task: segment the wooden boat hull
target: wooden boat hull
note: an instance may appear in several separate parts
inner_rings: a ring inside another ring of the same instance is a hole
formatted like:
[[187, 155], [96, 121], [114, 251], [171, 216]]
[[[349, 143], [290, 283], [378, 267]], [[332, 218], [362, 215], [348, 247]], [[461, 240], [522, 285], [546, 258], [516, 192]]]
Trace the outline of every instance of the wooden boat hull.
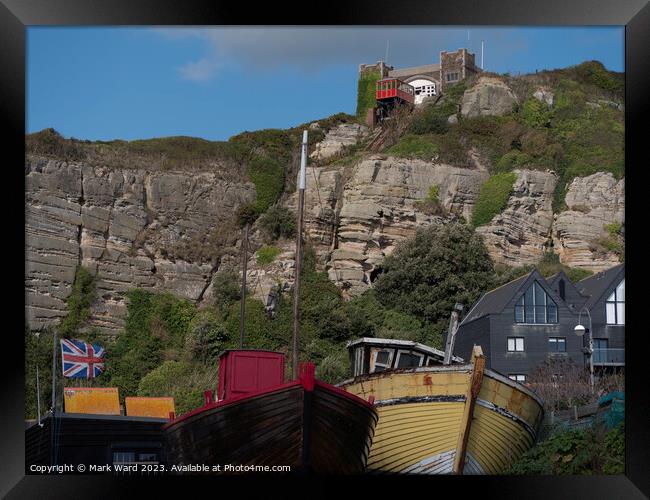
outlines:
[[[474, 399], [469, 389], [472, 383], [473, 364], [452, 366], [428, 367], [407, 370], [376, 373], [339, 384], [347, 390], [363, 398], [374, 397], [379, 417], [367, 466], [368, 471], [402, 473], [433, 474], [457, 473], [472, 474], [500, 474], [535, 443], [537, 429], [543, 417], [542, 403], [533, 393], [520, 384], [489, 370], [483, 371]], [[456, 456], [462, 448], [464, 460]], [[463, 443], [464, 431], [467, 435]]]
[[317, 473], [340, 474], [353, 474], [364, 472], [378, 416], [372, 405], [335, 387], [316, 381], [310, 391], [297, 381], [273, 389], [223, 402], [213, 403], [181, 417], [165, 426], [168, 466], [188, 464], [222, 465], [222, 472], [226, 464], [237, 466], [290, 466], [292, 472], [309, 470]]

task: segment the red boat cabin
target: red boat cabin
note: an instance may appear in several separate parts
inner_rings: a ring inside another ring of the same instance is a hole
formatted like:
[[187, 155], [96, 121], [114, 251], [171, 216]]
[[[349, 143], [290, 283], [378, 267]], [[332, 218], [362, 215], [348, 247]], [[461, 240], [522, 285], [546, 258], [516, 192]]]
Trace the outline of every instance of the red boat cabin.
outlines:
[[278, 352], [254, 350], [226, 350], [219, 357], [219, 365], [217, 398], [219, 401], [258, 391], [283, 384], [284, 380], [285, 361], [284, 354]]

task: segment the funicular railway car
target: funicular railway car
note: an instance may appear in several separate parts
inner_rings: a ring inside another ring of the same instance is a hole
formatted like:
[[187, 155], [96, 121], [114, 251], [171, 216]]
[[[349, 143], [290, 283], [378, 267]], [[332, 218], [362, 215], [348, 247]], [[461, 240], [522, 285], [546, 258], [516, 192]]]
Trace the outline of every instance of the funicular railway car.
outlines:
[[376, 86], [376, 107], [377, 121], [380, 122], [387, 118], [392, 110], [399, 106], [405, 105], [410, 107], [414, 106], [415, 100], [415, 88], [409, 84], [396, 78], [388, 78], [377, 81]]

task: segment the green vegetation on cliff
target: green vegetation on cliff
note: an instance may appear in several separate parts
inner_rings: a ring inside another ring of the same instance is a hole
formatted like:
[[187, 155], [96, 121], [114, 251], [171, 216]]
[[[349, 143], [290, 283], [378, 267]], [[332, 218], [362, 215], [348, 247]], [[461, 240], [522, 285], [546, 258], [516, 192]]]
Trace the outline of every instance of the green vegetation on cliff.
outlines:
[[[607, 71], [598, 61], [589, 61], [573, 67], [517, 77], [493, 75], [503, 80], [513, 89], [519, 101], [511, 113], [504, 116], [479, 116], [470, 118], [457, 115], [459, 123], [448, 124], [447, 117], [457, 113], [464, 86], [454, 86], [434, 105], [429, 105], [415, 111], [403, 137], [385, 152], [403, 157], [429, 159], [435, 156], [439, 161], [463, 167], [471, 164], [468, 155], [470, 149], [477, 151], [491, 174], [510, 172], [518, 168], [552, 170], [559, 176], [554, 201], [554, 211], [564, 208], [564, 198], [569, 185], [575, 177], [587, 176], [600, 171], [610, 172], [617, 178], [624, 176], [624, 147], [623, 74]], [[552, 106], [532, 94], [542, 86], [553, 99]]]
[[381, 79], [380, 71], [376, 70], [374, 71], [366, 71], [361, 74], [358, 81], [356, 117], [361, 121], [365, 121], [367, 110], [375, 106], [375, 100], [376, 82]]
[[513, 185], [517, 176], [513, 173], [498, 173], [489, 178], [482, 186], [475, 204], [472, 214], [472, 224], [476, 227], [487, 224], [491, 221], [493, 217], [501, 212], [506, 206], [509, 198], [513, 190]]

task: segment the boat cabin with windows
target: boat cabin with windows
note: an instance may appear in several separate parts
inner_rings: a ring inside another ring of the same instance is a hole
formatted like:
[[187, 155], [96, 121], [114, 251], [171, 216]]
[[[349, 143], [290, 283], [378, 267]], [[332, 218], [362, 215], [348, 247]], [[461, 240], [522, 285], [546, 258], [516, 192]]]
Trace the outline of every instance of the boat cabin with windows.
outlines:
[[[444, 351], [413, 341], [393, 339], [371, 338], [365, 337], [349, 342], [346, 346], [349, 351], [353, 377], [367, 375], [377, 372], [389, 370], [414, 368], [430, 366], [443, 365]], [[454, 356], [451, 362], [462, 363], [464, 359]]]

